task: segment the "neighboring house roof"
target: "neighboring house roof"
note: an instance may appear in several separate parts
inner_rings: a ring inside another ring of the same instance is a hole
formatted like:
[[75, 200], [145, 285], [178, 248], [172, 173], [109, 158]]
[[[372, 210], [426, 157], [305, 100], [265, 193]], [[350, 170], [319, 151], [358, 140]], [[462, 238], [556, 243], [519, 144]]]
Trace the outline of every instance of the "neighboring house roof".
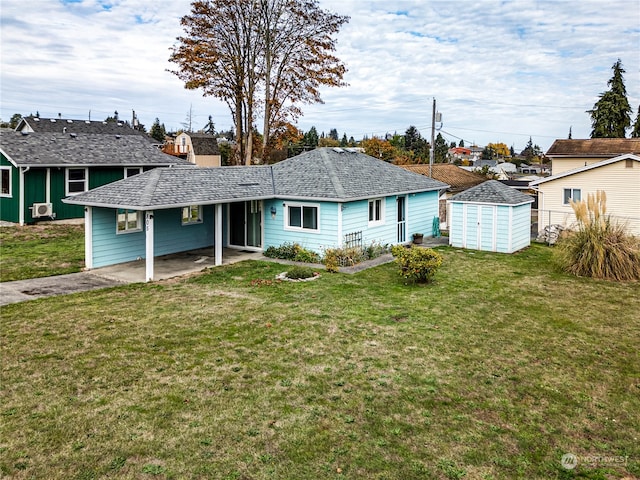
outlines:
[[19, 132], [22, 131], [42, 133], [79, 133], [104, 134], [137, 135], [143, 136], [151, 141], [153, 140], [143, 132], [133, 129], [128, 123], [84, 120], [55, 118], [43, 118], [31, 116], [21, 118], [15, 130]]
[[564, 139], [554, 141], [545, 156], [558, 158], [563, 157], [604, 157], [609, 158], [629, 153], [636, 154], [640, 154], [640, 138], [596, 138], [592, 139]]
[[193, 153], [198, 156], [203, 155], [220, 155], [220, 153], [216, 137], [208, 134], [200, 133], [185, 133], [190, 137], [193, 149]]
[[196, 204], [210, 204], [241, 200], [279, 198], [324, 201], [350, 201], [375, 197], [443, 189], [449, 185], [402, 169], [364, 154], [337, 149], [321, 148], [297, 156], [273, 165], [222, 167], [189, 169], [183, 168], [157, 169], [119, 181], [67, 198], [65, 202], [74, 204], [138, 209], [166, 208]]
[[536, 180], [528, 184], [531, 186], [536, 186], [541, 184], [559, 179], [564, 177], [599, 168], [600, 167], [624, 160], [630, 159], [637, 162], [640, 162], [640, 156], [632, 154], [626, 154], [607, 159], [591, 164], [585, 166], [562, 172], [558, 174]]
[[125, 135], [58, 133], [25, 133], [3, 130], [0, 134], [0, 149], [15, 166], [40, 166], [59, 166], [63, 167], [74, 166], [146, 166], [191, 165], [188, 161], [165, 154], [151, 144], [145, 136], [137, 135]]
[[[484, 182], [488, 179], [481, 175], [471, 172], [452, 164], [433, 164], [431, 167], [431, 174], [432, 178], [450, 185], [449, 191], [454, 193], [463, 191]], [[425, 164], [420, 164], [416, 165], [402, 165], [401, 167], [412, 172], [427, 176], [429, 176], [430, 166]]]
[[521, 192], [496, 180], [489, 180], [481, 184], [471, 188], [452, 197], [450, 201], [478, 203], [497, 204], [517, 205], [534, 202], [532, 197]]

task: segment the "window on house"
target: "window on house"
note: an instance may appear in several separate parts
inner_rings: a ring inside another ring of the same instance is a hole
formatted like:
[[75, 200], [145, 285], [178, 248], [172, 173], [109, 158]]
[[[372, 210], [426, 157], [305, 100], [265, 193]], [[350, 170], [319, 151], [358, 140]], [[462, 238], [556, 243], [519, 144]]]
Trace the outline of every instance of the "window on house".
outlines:
[[11, 171], [10, 167], [0, 167], [0, 195], [6, 197], [11, 197]]
[[88, 190], [88, 176], [86, 168], [70, 168], [66, 170], [66, 195], [72, 195], [84, 192]]
[[628, 168], [633, 168], [633, 159], [626, 159], [625, 162], [625, 167]]
[[581, 199], [581, 189], [576, 189], [566, 188], [563, 192], [563, 204], [568, 205], [570, 204], [570, 200], [576, 201], [580, 201]]
[[125, 172], [124, 178], [127, 178], [142, 173], [142, 168], [140, 167], [129, 167], [125, 168]]
[[368, 205], [369, 216], [368, 219], [370, 225], [375, 224], [382, 224], [384, 221], [384, 199], [376, 199], [372, 200], [369, 200]]
[[190, 205], [192, 206], [182, 207], [182, 224], [184, 225], [202, 223], [203, 219], [202, 212], [202, 205]]
[[117, 209], [117, 234], [134, 232], [142, 230], [142, 212], [134, 210], [124, 209]]
[[287, 215], [286, 222], [286, 228], [294, 230], [318, 230], [318, 214], [319, 208], [318, 206], [300, 205], [287, 205], [285, 211]]

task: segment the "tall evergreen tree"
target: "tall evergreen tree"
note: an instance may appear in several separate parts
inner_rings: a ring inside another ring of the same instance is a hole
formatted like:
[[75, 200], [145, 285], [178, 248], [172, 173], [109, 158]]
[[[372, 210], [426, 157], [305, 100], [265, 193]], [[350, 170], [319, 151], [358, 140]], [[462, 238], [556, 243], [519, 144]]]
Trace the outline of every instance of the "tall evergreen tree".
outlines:
[[630, 113], [631, 115], [631, 108], [628, 101], [623, 76], [625, 72], [622, 66], [620, 58], [612, 67], [613, 72], [613, 76], [608, 82], [609, 90], [600, 94], [600, 98], [594, 105], [593, 109], [586, 111], [590, 114], [592, 121], [592, 127], [591, 138], [625, 138], [626, 129], [631, 125]]
[[304, 146], [308, 148], [313, 149], [317, 148], [319, 142], [319, 138], [315, 126], [312, 126], [308, 132], [304, 134], [303, 140]]
[[636, 138], [640, 137], [640, 105], [638, 108], [638, 112], [633, 127], [631, 134], [631, 138]]
[[160, 124], [159, 118], [156, 118], [153, 123], [149, 133], [151, 137], [159, 142], [164, 142], [166, 132], [164, 124]]

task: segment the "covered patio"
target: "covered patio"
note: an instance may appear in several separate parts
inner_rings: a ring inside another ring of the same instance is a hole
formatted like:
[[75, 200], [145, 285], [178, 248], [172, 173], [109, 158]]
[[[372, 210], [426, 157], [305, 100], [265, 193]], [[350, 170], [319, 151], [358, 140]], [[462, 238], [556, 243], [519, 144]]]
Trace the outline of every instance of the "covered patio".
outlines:
[[[164, 280], [175, 277], [199, 272], [204, 269], [216, 266], [215, 257], [213, 247], [159, 256], [154, 258], [154, 280]], [[92, 269], [91, 272], [99, 276], [127, 283], [148, 282], [146, 261], [143, 259]], [[260, 252], [253, 252], [224, 247], [221, 266], [247, 260], [258, 260], [264, 258]]]

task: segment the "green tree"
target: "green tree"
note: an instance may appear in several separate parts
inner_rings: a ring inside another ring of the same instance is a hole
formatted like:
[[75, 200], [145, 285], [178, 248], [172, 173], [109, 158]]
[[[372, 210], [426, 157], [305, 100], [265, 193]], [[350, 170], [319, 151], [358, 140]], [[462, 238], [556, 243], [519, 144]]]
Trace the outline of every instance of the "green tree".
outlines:
[[330, 139], [338, 141], [339, 140], [339, 136], [337, 130], [338, 129], [332, 128], [330, 131], [328, 136]]
[[14, 129], [15, 129], [22, 118], [22, 115], [18, 113], [14, 113], [16, 114], [13, 114], [9, 122], [8, 127]]
[[627, 99], [626, 89], [624, 83], [623, 74], [625, 71], [622, 67], [620, 59], [612, 66], [613, 76], [608, 82], [609, 90], [600, 94], [600, 98], [594, 105], [593, 109], [586, 111], [590, 114], [592, 121], [592, 127], [591, 138], [625, 138], [626, 129], [631, 125], [631, 108]]
[[317, 131], [315, 127], [316, 126], [312, 126], [309, 131], [304, 134], [303, 140], [304, 146], [309, 149], [314, 149], [318, 147], [319, 139]]
[[458, 145], [460, 147], [464, 147], [465, 145], [465, 144], [463, 139], [461, 139]]
[[346, 133], [344, 133], [342, 138], [340, 142], [340, 146], [343, 147], [347, 147], [349, 143], [347, 138]]
[[166, 130], [164, 124], [160, 124], [159, 118], [156, 118], [153, 123], [149, 133], [151, 137], [159, 142], [164, 142], [166, 134]]
[[636, 138], [640, 137], [640, 105], [638, 108], [638, 112], [633, 127], [631, 134], [631, 138]]
[[434, 141], [434, 162], [439, 163], [443, 163], [447, 161], [448, 152], [448, 148], [447, 144], [445, 140], [439, 132]]
[[430, 146], [428, 141], [422, 137], [420, 133], [415, 126], [411, 126], [405, 131], [404, 140], [404, 150], [412, 155], [417, 162], [425, 162], [429, 160], [429, 152]]

